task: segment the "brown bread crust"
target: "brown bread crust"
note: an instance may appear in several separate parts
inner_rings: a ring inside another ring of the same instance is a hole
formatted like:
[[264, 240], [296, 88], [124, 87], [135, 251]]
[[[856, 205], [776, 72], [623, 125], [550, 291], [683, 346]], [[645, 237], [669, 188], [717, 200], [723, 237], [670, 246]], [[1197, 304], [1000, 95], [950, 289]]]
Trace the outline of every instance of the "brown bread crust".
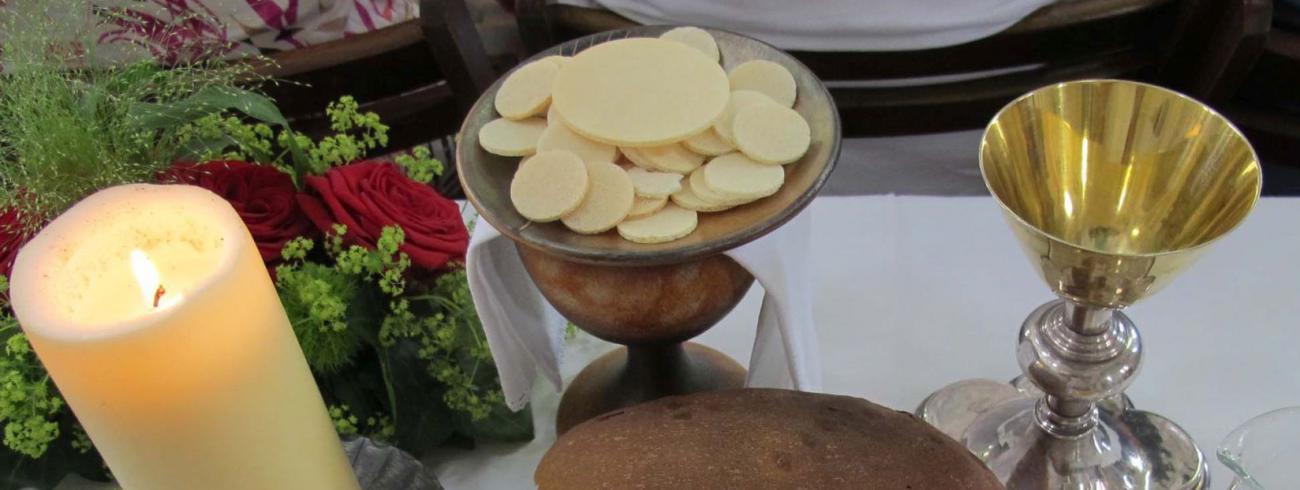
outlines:
[[1002, 490], [1002, 486], [985, 466], [961, 445], [907, 413], [891, 410], [858, 398], [770, 389], [748, 389], [711, 392], [667, 398], [608, 413], [575, 427], [558, 440], [539, 465], [534, 477], [541, 490], [634, 489], [709, 489]]

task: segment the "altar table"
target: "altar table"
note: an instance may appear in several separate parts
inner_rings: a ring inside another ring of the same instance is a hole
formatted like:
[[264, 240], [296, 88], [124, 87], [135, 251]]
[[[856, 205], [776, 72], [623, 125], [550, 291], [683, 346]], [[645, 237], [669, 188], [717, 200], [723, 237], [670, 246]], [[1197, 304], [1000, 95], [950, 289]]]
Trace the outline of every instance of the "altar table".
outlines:
[[[1026, 314], [1052, 297], [1013, 238], [993, 198], [882, 196], [820, 197], [809, 207], [814, 219], [810, 265], [815, 270], [814, 313], [820, 338], [825, 392], [857, 396], [901, 410], [911, 410], [932, 391], [957, 380], [976, 377], [1008, 380], [1019, 374], [1015, 356], [1016, 336]], [[1232, 476], [1212, 455], [1226, 433], [1255, 415], [1284, 406], [1300, 405], [1300, 199], [1265, 197], [1244, 224], [1220, 241], [1196, 264], [1164, 290], [1127, 310], [1142, 334], [1145, 350], [1142, 371], [1128, 392], [1139, 409], [1158, 412], [1187, 428], [1211, 461], [1212, 489], [1226, 488]], [[555, 438], [553, 423], [559, 395], [540, 379], [533, 405], [537, 439], [527, 444], [490, 444], [471, 451], [443, 450], [426, 458], [448, 490], [499, 490], [532, 488], [532, 470]], [[696, 339], [746, 364], [751, 349], [761, 294], [757, 283], [741, 304], [714, 329]], [[591, 360], [616, 346], [581, 333], [570, 341], [562, 371], [568, 381]]]

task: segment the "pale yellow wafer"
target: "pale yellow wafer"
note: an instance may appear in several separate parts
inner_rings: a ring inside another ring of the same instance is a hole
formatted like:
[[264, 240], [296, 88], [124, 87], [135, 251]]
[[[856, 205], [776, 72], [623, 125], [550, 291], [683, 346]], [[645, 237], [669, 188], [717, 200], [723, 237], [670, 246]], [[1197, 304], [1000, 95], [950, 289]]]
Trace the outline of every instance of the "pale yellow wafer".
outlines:
[[700, 212], [717, 212], [729, 209], [734, 206], [723, 203], [704, 200], [696, 194], [691, 183], [691, 179], [686, 179], [683, 183], [682, 189], [672, 195], [670, 198], [672, 202], [684, 208]]
[[616, 164], [605, 161], [588, 161], [586, 165], [590, 181], [590, 187], [582, 203], [573, 211], [563, 216], [561, 220], [566, 227], [575, 232], [586, 234], [595, 234], [610, 230], [625, 219], [631, 210], [634, 202], [634, 192], [632, 182], [625, 171]]
[[785, 175], [783, 167], [755, 162], [741, 153], [730, 153], [713, 159], [701, 169], [706, 186], [726, 199], [743, 200], [752, 200], [768, 196], [778, 191], [783, 184]]
[[664, 207], [668, 203], [668, 198], [651, 198], [637, 196], [634, 201], [633, 206], [626, 219], [634, 219], [650, 215]]
[[649, 171], [639, 167], [634, 167], [626, 171], [631, 180], [637, 196], [641, 197], [666, 198], [681, 188], [682, 175], [678, 173]]
[[732, 134], [732, 130], [735, 116], [739, 111], [751, 106], [761, 104], [776, 104], [771, 98], [759, 92], [750, 90], [733, 91], [725, 109], [715, 122], [713, 128], [719, 137], [729, 144], [734, 145], [734, 138]]
[[619, 235], [632, 242], [647, 244], [669, 242], [686, 236], [693, 232], [698, 223], [698, 217], [695, 211], [679, 207], [673, 204], [667, 204], [660, 210], [646, 217], [625, 221], [617, 226]]
[[697, 50], [714, 63], [720, 62], [720, 52], [715, 40], [707, 31], [696, 27], [679, 27], [666, 32], [659, 37], [663, 39], [679, 42]]
[[567, 56], [559, 55], [553, 55], [542, 58], [542, 60], [552, 62], [556, 64], [558, 68], [563, 68], [570, 61], [571, 57]]
[[538, 152], [557, 150], [569, 151], [577, 155], [585, 161], [590, 162], [600, 162], [611, 163], [617, 160], [617, 148], [613, 146], [591, 140], [571, 131], [563, 121], [556, 121], [556, 124], [548, 124], [547, 128], [542, 133], [536, 145]]
[[683, 174], [687, 174], [702, 165], [705, 157], [695, 153], [681, 145], [676, 143], [660, 146], [640, 148], [620, 148], [620, 151], [637, 165], [648, 169]]
[[797, 86], [791, 73], [784, 67], [774, 62], [766, 60], [752, 60], [739, 65], [730, 72], [729, 79], [732, 90], [753, 90], [763, 93], [776, 102], [788, 108], [793, 106], [796, 99]]
[[704, 179], [703, 167], [692, 173], [688, 179], [691, 190], [700, 200], [710, 203], [732, 207], [753, 201], [755, 199], [729, 197], [709, 187]]
[[559, 115], [576, 132], [589, 138], [620, 146], [654, 146], [682, 140], [709, 127], [726, 105], [730, 88], [726, 74], [718, 64], [698, 55], [692, 48], [678, 42], [652, 38], [629, 38], [599, 44], [580, 52], [570, 60], [556, 78], [552, 95]]
[[539, 118], [532, 118], [516, 121], [503, 118], [498, 118], [482, 126], [479, 131], [478, 136], [480, 145], [489, 152], [500, 156], [515, 157], [531, 155], [536, 152], [536, 146], [538, 139], [547, 126], [547, 122]]
[[578, 208], [587, 194], [590, 182], [587, 167], [577, 155], [564, 151], [550, 151], [536, 154], [519, 167], [511, 183], [510, 193], [512, 202], [518, 212], [529, 220], [540, 222], [554, 221]]
[[760, 163], [781, 165], [797, 161], [808, 149], [811, 141], [809, 125], [799, 113], [791, 109], [774, 105], [760, 104], [743, 109], [737, 114], [733, 126], [733, 136], [738, 147], [749, 158]]
[[562, 122], [556, 112], [554, 104], [550, 104], [547, 111], [545, 116], [549, 124], [553, 124], [562, 123]]
[[650, 171], [661, 171], [660, 169], [654, 166], [652, 162], [635, 148], [620, 147], [619, 151], [621, 155], [635, 166]]
[[681, 143], [686, 147], [693, 152], [708, 156], [718, 156], [735, 151], [735, 147], [731, 144], [720, 137], [714, 129], [709, 129], [699, 134], [686, 139]]
[[525, 65], [512, 72], [505, 80], [495, 95], [494, 106], [498, 113], [504, 118], [517, 120], [527, 118], [541, 113], [546, 109], [551, 99], [552, 87], [555, 77], [560, 70], [555, 62], [543, 59]]

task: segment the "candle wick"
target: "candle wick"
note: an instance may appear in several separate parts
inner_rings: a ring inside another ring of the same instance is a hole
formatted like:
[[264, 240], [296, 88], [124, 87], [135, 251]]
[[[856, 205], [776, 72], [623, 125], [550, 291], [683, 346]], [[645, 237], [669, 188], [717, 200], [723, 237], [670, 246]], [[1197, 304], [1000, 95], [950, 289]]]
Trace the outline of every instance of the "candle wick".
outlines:
[[157, 288], [154, 294], [153, 307], [158, 309], [160, 302], [161, 298], [167, 293], [163, 285], [160, 284]]

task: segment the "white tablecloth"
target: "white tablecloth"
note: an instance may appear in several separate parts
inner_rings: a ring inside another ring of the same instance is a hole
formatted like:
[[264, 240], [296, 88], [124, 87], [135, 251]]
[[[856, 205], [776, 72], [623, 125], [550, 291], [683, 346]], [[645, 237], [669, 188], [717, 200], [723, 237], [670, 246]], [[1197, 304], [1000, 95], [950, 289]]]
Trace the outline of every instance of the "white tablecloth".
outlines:
[[[814, 202], [813, 262], [815, 282], [814, 312], [819, 330], [826, 391], [863, 397], [899, 409], [912, 410], [928, 393], [953, 381], [973, 377], [1008, 379], [1018, 374], [1014, 351], [1016, 334], [1026, 314], [1051, 297], [1019, 249], [994, 202], [988, 197], [821, 197]], [[1214, 448], [1232, 428], [1259, 413], [1300, 402], [1300, 208], [1300, 199], [1264, 199], [1246, 223], [1222, 241], [1171, 286], [1127, 311], [1140, 328], [1147, 349], [1141, 374], [1128, 392], [1139, 408], [1160, 413], [1184, 425], [1211, 459]], [[488, 445], [473, 451], [444, 451], [427, 458], [448, 490], [498, 490], [532, 488], [532, 470], [554, 439], [553, 418], [559, 395], [543, 382], [534, 404], [537, 440], [525, 445]], [[733, 313], [697, 340], [719, 349], [742, 362], [748, 361], [761, 294], [756, 286]], [[588, 361], [615, 346], [584, 336], [571, 343], [562, 372], [570, 380]], [[1213, 489], [1226, 488], [1231, 474], [1216, 461], [1212, 461]]]

